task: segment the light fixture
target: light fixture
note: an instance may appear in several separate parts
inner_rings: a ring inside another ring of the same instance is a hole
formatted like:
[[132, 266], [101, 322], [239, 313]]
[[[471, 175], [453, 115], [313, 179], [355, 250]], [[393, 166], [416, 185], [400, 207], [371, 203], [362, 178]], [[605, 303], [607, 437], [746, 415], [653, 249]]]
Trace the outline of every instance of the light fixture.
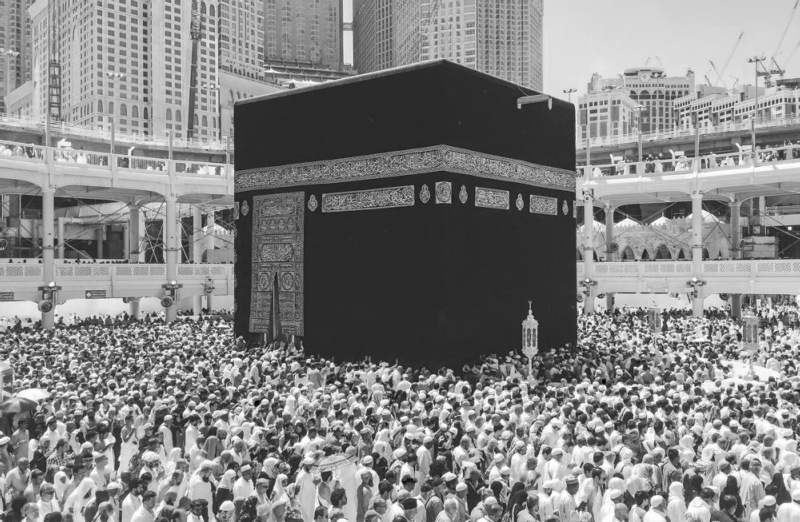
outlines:
[[521, 109], [523, 105], [546, 102], [548, 103], [548, 109], [552, 109], [553, 100], [551, 96], [544, 94], [535, 94], [537, 95], [525, 96], [517, 98], [517, 108]]
[[590, 295], [591, 288], [598, 285], [598, 282], [593, 280], [589, 278], [585, 278], [580, 284], [584, 289], [583, 292], [586, 296]]
[[692, 288], [691, 295], [695, 299], [699, 297], [698, 287], [706, 286], [707, 282], [699, 279], [697, 277], [693, 277], [691, 280], [686, 283], [686, 286]]

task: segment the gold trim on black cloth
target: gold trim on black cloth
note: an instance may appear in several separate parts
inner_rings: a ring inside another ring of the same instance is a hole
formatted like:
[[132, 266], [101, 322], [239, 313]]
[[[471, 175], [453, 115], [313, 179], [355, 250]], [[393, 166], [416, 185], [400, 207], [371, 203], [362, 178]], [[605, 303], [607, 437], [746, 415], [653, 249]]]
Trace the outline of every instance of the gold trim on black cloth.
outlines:
[[576, 185], [576, 172], [477, 152], [445, 145], [362, 156], [237, 171], [235, 175], [235, 192], [276, 189], [288, 187], [338, 183], [438, 172], [447, 172], [469, 175], [481, 178], [515, 182], [542, 188], [574, 192]]

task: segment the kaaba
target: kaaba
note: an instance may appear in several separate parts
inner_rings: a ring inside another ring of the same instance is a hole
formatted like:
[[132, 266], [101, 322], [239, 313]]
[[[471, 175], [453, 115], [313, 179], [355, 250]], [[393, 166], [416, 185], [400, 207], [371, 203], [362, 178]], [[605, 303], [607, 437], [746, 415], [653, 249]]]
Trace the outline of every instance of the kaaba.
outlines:
[[488, 353], [506, 353], [521, 347], [521, 324], [532, 300], [542, 349], [576, 341], [575, 185], [574, 106], [565, 102], [519, 103], [519, 99], [537, 92], [442, 59], [239, 101], [235, 106], [235, 332], [251, 342], [272, 331], [275, 320], [284, 336], [301, 336], [306, 352], [345, 361], [364, 358], [432, 367], [469, 363]]

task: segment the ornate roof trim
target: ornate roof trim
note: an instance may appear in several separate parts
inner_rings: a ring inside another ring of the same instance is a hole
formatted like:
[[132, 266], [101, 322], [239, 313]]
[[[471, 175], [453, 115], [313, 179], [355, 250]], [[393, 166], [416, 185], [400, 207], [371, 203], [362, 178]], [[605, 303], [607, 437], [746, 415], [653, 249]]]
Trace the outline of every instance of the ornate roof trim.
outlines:
[[378, 179], [437, 172], [447, 172], [468, 175], [480, 178], [514, 182], [542, 188], [574, 192], [576, 185], [576, 172], [545, 166], [445, 145], [337, 159], [237, 171], [235, 175], [235, 192], [350, 182], [354, 181]]

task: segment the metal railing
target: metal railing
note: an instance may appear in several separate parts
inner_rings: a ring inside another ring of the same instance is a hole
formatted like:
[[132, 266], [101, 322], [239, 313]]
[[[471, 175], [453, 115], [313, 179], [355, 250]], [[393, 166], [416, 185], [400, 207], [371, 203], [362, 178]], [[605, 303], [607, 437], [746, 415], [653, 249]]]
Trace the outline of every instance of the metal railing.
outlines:
[[[166, 277], [166, 264], [85, 264], [56, 264], [55, 269], [55, 276], [57, 281], [65, 281], [73, 279], [105, 279], [114, 278], [119, 279], [162, 278]], [[43, 268], [42, 264], [4, 263], [0, 267], [0, 278], [8, 282], [14, 280], [29, 280], [40, 281], [43, 276]], [[178, 277], [227, 277], [233, 270], [233, 264], [178, 264]]]
[[[234, 152], [234, 144], [232, 139], [228, 141], [215, 139], [208, 140], [196, 139], [180, 139], [174, 138], [171, 145], [175, 149], [204, 149], [219, 153]], [[98, 139], [111, 142], [111, 131], [62, 122], [57, 124], [51, 124], [51, 131], [59, 132], [66, 135]], [[170, 143], [169, 136], [157, 137], [141, 133], [126, 133], [114, 132], [114, 143], [125, 144], [130, 144], [138, 146], [150, 146], [168, 147]], [[5, 116], [0, 116], [0, 126], [14, 127], [34, 131], [44, 134], [45, 125], [43, 121]]]
[[[800, 277], [800, 260], [796, 259], [784, 260], [708, 260], [702, 262], [702, 274], [706, 276], [729, 277], [748, 277], [752, 276], [771, 277], [787, 277], [796, 278]], [[649, 277], [662, 278], [672, 276], [686, 277], [692, 274], [692, 261], [655, 260], [655, 261], [626, 262], [622, 261], [594, 263], [593, 268], [594, 276], [603, 278]], [[584, 261], [577, 261], [577, 276], [581, 278], [584, 274]]]
[[710, 154], [695, 158], [689, 158], [683, 155], [670, 159], [657, 158], [640, 162], [627, 162], [620, 160], [615, 163], [603, 163], [577, 167], [578, 174], [585, 178], [593, 177], [622, 176], [640, 176], [650, 174], [656, 175], [673, 173], [677, 174], [747, 166], [751, 167], [762, 165], [800, 160], [800, 144], [794, 145], [760, 148], [755, 150], [755, 159], [752, 151], [748, 149], [737, 152], [721, 154]]
[[225, 176], [233, 172], [233, 166], [229, 164], [186, 160], [174, 160], [140, 157], [99, 152], [51, 147], [27, 144], [4, 140], [0, 140], [0, 159], [19, 160], [45, 164], [50, 154], [55, 165], [69, 164], [108, 167], [113, 163], [118, 170], [148, 171], [160, 171], [167, 172], [171, 160], [175, 174], [191, 174], [213, 176]]
[[[617, 136], [593, 137], [589, 140], [591, 148], [611, 147], [623, 145], [634, 145], [638, 142], [639, 136], [637, 132]], [[741, 122], [728, 122], [716, 125], [701, 125], [699, 131], [701, 136], [733, 132], [747, 132], [752, 128], [749, 119]], [[642, 133], [642, 141], [646, 143], [670, 139], [694, 137], [696, 132], [694, 126], [687, 128], [678, 128], [671, 131], [646, 133]], [[780, 127], [788, 127], [800, 125], [800, 116], [782, 118], [757, 118], [756, 123], [756, 129], [764, 129]], [[576, 136], [576, 149], [585, 150], [586, 146], [586, 139]]]

